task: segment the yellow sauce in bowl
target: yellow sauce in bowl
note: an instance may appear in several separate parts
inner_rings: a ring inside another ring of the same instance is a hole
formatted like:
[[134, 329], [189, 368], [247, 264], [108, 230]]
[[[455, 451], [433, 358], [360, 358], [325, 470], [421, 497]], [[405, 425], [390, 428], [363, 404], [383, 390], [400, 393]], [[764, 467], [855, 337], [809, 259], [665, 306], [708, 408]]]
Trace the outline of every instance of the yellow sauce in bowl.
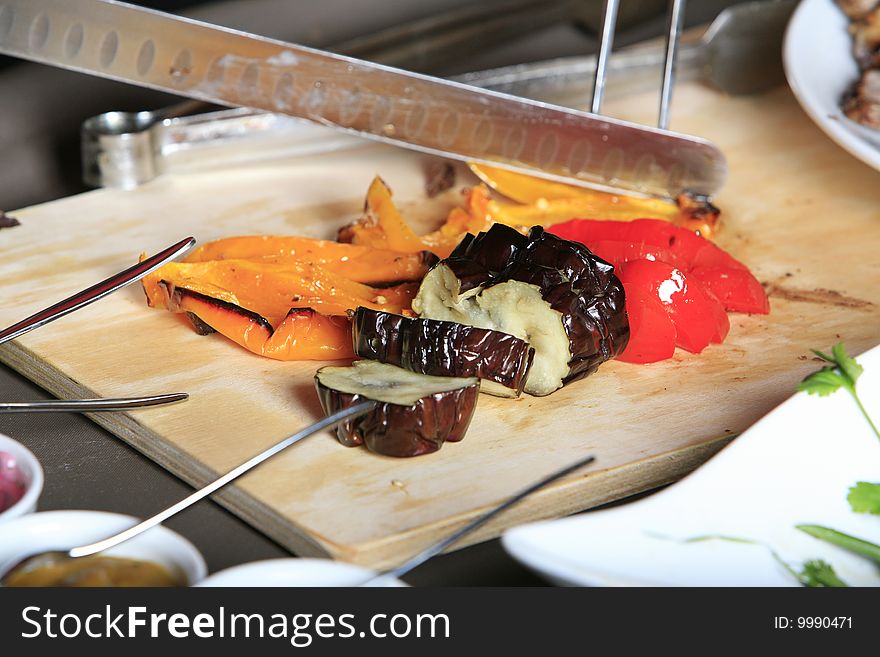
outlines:
[[124, 558], [95, 555], [86, 557], [72, 558], [60, 558], [44, 565], [13, 571], [4, 578], [4, 585], [11, 587], [171, 587], [184, 585], [180, 578], [173, 576], [166, 568], [153, 562]]

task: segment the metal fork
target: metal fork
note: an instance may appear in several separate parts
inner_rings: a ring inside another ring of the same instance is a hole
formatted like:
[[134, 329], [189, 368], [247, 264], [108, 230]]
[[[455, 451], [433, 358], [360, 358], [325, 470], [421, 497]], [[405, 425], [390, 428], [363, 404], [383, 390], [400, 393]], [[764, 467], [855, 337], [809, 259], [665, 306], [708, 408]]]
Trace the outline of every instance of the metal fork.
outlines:
[[[684, 17], [685, 0], [670, 0], [662, 83], [658, 123], [658, 128], [667, 129], [669, 120], [669, 107], [671, 102], [677, 53]], [[600, 115], [607, 75], [608, 63], [612, 48], [619, 5], [619, 0], [605, 0], [601, 36], [594, 77], [591, 112]]]

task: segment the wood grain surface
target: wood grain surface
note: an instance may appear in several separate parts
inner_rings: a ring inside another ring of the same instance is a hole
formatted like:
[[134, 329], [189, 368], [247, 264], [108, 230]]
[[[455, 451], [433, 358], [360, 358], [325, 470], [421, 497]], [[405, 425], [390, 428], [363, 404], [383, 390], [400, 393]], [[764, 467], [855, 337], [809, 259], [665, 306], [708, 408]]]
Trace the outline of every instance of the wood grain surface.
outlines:
[[[340, 446], [330, 434], [319, 435], [274, 458], [218, 497], [224, 505], [299, 555], [324, 555], [373, 566], [392, 565], [540, 476], [588, 452], [597, 455], [597, 465], [538, 494], [469, 539], [476, 543], [524, 521], [565, 515], [670, 482], [687, 473], [788, 396], [799, 379], [818, 366], [809, 351], [842, 340], [856, 354], [880, 341], [880, 175], [839, 149], [808, 120], [785, 88], [758, 97], [730, 98], [693, 84], [676, 90], [673, 128], [713, 139], [729, 157], [730, 179], [717, 201], [726, 223], [717, 243], [749, 265], [771, 294], [770, 316], [732, 315], [729, 339], [697, 356], [679, 350], [671, 361], [647, 366], [614, 363], [549, 397], [505, 400], [482, 396], [467, 439], [426, 457], [395, 460]], [[338, 226], [356, 217], [371, 178], [378, 173], [392, 186], [408, 217], [425, 227], [438, 223], [458, 197], [455, 189], [429, 202], [423, 194], [425, 157], [368, 143], [354, 150], [167, 177], [130, 192], [102, 190], [11, 213], [23, 224], [0, 233], [0, 325], [7, 325], [134, 262], [141, 252], [152, 253], [190, 234], [202, 242], [234, 234], [284, 233], [331, 238]], [[123, 414], [94, 415], [94, 420], [187, 481], [198, 485], [321, 416], [311, 379], [319, 362], [281, 363], [255, 357], [217, 335], [200, 338], [171, 313], [146, 308], [142, 290], [133, 286], [0, 349], [0, 359], [60, 397], [121, 396], [180, 391], [192, 394], [187, 403]], [[654, 94], [643, 94], [607, 106], [615, 114], [650, 123], [657, 109]], [[461, 171], [460, 185], [474, 182]]]

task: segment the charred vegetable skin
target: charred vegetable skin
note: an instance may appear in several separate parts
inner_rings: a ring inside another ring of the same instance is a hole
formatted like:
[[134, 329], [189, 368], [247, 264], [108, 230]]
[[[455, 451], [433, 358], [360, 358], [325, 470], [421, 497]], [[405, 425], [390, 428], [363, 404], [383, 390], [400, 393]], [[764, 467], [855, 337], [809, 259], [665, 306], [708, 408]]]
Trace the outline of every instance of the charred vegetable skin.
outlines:
[[525, 341], [506, 333], [452, 322], [420, 318], [416, 319], [361, 307], [354, 313], [353, 340], [355, 353], [361, 357], [395, 365], [413, 372], [435, 376], [476, 377], [482, 380], [481, 391], [500, 396], [515, 397], [521, 395], [535, 352]]
[[[480, 385], [477, 379], [430, 377], [409, 372], [393, 366], [371, 361], [356, 361], [352, 367], [325, 367], [318, 370], [314, 381], [323, 411], [328, 415], [361, 402], [373, 400], [376, 404], [375, 408], [367, 414], [341, 424], [337, 429], [337, 439], [344, 445], [353, 447], [362, 445], [374, 453], [396, 457], [410, 457], [435, 452], [447, 441], [456, 443], [464, 437], [476, 407]], [[424, 389], [408, 397], [402, 397], [396, 390], [402, 378], [404, 385]]]
[[[530, 343], [537, 351], [524, 391], [538, 395], [549, 394], [562, 385], [589, 375], [601, 364], [622, 352], [628, 341], [629, 327], [625, 311], [624, 290], [611, 265], [596, 256], [584, 245], [557, 237], [535, 225], [526, 236], [507, 226], [497, 224], [475, 237], [468, 235], [446, 260], [442, 261], [428, 273], [412, 306], [422, 316], [457, 321], [508, 332]], [[556, 314], [555, 323], [562, 326], [549, 326], [555, 319], [544, 316], [524, 323], [520, 314], [527, 287], [537, 291], [542, 301]], [[518, 297], [510, 308], [493, 307], [490, 297], [500, 303], [509, 291]], [[568, 354], [559, 359], [556, 338], [547, 335], [554, 333], [567, 339]]]

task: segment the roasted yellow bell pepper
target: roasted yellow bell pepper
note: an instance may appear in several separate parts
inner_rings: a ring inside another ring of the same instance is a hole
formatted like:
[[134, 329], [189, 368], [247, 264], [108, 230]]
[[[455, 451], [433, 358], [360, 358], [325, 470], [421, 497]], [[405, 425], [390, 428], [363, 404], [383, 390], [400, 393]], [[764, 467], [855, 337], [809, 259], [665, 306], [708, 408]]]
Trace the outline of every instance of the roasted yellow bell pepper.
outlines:
[[187, 313], [199, 333], [218, 332], [255, 354], [278, 360], [329, 360], [354, 358], [350, 322], [347, 317], [332, 317], [323, 315], [310, 308], [291, 308], [284, 319], [275, 328], [258, 314], [247, 311], [237, 306], [184, 289], [168, 286], [168, 308], [175, 311]]
[[661, 199], [626, 196], [559, 183], [482, 164], [470, 163], [469, 167], [489, 188], [518, 203], [512, 205], [488, 200], [487, 212], [492, 221], [517, 227], [537, 225], [547, 226], [577, 218], [626, 221], [641, 218], [658, 218], [695, 231], [708, 238], [712, 237], [717, 227], [719, 211], [704, 198], [684, 193], [674, 202]]
[[283, 265], [303, 262], [312, 264], [356, 282], [371, 284], [384, 284], [420, 280], [437, 258], [427, 250], [408, 253], [295, 236], [254, 235], [225, 238], [207, 243], [194, 250], [184, 261], [189, 263], [219, 260], [249, 260], [259, 264]]

